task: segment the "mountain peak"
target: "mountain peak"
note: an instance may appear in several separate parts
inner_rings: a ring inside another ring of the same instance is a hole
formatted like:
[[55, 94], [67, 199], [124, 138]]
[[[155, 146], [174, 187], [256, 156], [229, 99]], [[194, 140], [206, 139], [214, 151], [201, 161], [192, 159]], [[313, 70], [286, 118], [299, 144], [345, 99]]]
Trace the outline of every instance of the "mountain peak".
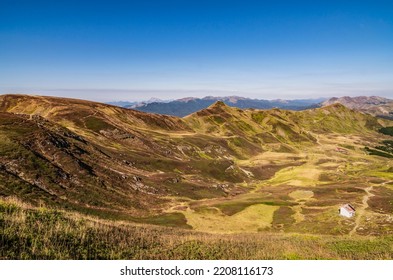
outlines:
[[221, 100], [219, 100], [217, 101], [210, 106], [208, 107], [211, 108], [220, 108], [229, 107]]
[[227, 105], [221, 100], [215, 102], [208, 107], [204, 109], [198, 111], [189, 115], [190, 116], [194, 115], [195, 114], [197, 116], [201, 116], [216, 115], [229, 116], [232, 112], [231, 107]]
[[348, 110], [348, 107], [347, 107], [341, 103], [336, 102], [336, 103], [329, 104], [322, 107], [323, 108], [347, 108]]

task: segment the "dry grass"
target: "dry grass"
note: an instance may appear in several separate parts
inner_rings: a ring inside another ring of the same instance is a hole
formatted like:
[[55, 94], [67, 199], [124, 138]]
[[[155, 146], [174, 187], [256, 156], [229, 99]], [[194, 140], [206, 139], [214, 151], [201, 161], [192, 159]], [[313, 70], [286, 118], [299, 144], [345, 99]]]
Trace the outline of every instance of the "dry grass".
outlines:
[[290, 193], [289, 194], [290, 197], [296, 200], [306, 200], [311, 199], [314, 195], [315, 194], [311, 191], [301, 190], [297, 190]]
[[0, 259], [7, 259], [393, 259], [393, 240], [392, 236], [375, 238], [367, 237], [318, 236], [306, 235], [264, 233], [223, 235], [202, 233], [178, 229], [154, 226], [142, 226], [129, 223], [115, 222], [100, 220], [78, 214], [42, 208], [35, 208], [17, 201], [0, 200]]
[[242, 211], [241, 211], [231, 216], [224, 215], [218, 208], [206, 208], [202, 211], [197, 212], [190, 210], [181, 212], [185, 215], [188, 224], [192, 226], [194, 230], [215, 233], [228, 233], [251, 232], [256, 232], [270, 227], [273, 220], [273, 213], [280, 207], [260, 204], [256, 204], [246, 208]]

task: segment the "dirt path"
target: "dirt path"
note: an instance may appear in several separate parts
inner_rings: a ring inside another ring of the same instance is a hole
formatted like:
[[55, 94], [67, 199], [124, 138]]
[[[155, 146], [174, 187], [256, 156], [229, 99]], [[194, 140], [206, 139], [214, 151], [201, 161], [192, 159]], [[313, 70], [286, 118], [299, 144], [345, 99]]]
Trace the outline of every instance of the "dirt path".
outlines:
[[355, 225], [353, 229], [351, 230], [349, 234], [350, 236], [354, 234], [359, 226], [361, 221], [362, 216], [364, 215], [365, 209], [367, 209], [369, 206], [368, 201], [370, 198], [371, 197], [375, 195], [370, 192], [373, 190], [373, 186], [371, 186], [365, 189], [366, 193], [363, 198], [362, 201], [362, 206], [356, 210], [356, 216]]
[[384, 186], [387, 184], [393, 183], [393, 180], [389, 180], [391, 181], [387, 181], [379, 185]]

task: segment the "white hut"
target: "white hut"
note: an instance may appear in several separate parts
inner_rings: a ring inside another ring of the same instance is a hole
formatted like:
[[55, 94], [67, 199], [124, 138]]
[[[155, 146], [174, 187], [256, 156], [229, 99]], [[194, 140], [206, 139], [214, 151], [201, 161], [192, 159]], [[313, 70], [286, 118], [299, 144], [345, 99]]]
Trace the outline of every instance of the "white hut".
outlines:
[[355, 208], [352, 205], [348, 204], [344, 204], [346, 205], [341, 206], [339, 210], [339, 214], [345, 217], [351, 218], [351, 217], [355, 216], [355, 212], [356, 212]]

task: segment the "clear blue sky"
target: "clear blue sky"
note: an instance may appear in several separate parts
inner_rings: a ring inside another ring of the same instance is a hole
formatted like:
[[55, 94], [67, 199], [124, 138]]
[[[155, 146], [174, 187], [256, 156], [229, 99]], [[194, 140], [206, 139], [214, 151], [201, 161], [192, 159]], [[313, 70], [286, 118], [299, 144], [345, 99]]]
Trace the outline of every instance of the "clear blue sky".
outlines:
[[170, 1], [116, 1], [38, 1], [0, 0], [0, 94], [20, 92], [75, 97], [100, 101], [123, 100], [140, 100], [156, 97], [166, 99], [190, 96], [221, 95], [238, 95], [259, 98], [308, 98], [325, 96], [360, 95], [379, 95], [393, 98], [393, 1], [387, 1], [214, 1]]

